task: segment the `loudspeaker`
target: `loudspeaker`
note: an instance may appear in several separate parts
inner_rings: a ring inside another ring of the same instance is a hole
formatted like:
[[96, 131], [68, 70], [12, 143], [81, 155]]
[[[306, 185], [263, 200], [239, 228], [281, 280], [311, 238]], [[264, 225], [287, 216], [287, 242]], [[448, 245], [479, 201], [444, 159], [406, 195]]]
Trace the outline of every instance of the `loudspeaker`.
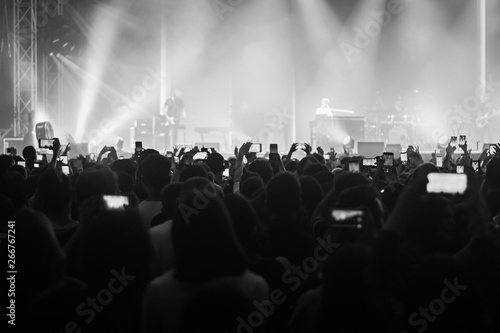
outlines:
[[41, 139], [52, 139], [54, 136], [54, 134], [52, 126], [49, 122], [42, 122], [36, 124], [35, 129], [37, 142]]

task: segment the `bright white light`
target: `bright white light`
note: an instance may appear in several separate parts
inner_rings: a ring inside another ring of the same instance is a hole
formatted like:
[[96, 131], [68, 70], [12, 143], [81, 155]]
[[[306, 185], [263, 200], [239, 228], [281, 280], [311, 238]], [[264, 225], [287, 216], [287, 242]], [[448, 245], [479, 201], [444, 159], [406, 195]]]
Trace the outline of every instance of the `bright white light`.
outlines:
[[[84, 57], [87, 61], [83, 69], [94, 77], [100, 79], [104, 71], [106, 63], [110, 60], [111, 51], [113, 47], [118, 32], [117, 23], [120, 18], [120, 10], [113, 8], [111, 11], [109, 7], [104, 5], [99, 7], [94, 17], [90, 32], [89, 38], [91, 42], [91, 46], [87, 49]], [[80, 107], [78, 114], [77, 126], [75, 136], [75, 140], [78, 142], [82, 141], [84, 132], [87, 130], [87, 119], [93, 108], [101, 85], [95, 82], [91, 83], [87, 82], [85, 87], [81, 96]]]

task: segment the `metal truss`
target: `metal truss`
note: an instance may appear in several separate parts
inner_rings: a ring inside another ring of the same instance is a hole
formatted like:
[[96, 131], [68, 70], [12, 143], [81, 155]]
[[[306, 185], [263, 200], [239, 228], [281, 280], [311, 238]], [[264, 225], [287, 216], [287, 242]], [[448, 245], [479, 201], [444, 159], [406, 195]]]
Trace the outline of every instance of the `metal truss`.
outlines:
[[26, 119], [29, 117], [21, 117], [24, 112], [28, 113], [31, 110], [36, 110], [37, 106], [37, 16], [37, 0], [14, 0], [13, 13], [13, 36], [14, 94], [14, 137], [22, 136], [28, 130], [27, 121], [22, 119]]

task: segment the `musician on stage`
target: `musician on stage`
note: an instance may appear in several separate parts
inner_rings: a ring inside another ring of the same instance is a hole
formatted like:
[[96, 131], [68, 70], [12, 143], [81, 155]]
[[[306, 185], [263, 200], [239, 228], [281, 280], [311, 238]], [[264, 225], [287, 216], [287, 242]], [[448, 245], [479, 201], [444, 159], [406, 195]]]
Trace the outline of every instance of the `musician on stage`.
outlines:
[[327, 98], [323, 98], [321, 101], [321, 105], [320, 107], [316, 109], [316, 116], [325, 116], [332, 117], [333, 115], [332, 110], [329, 105], [330, 100]]
[[179, 122], [186, 117], [184, 106], [184, 101], [181, 97], [182, 93], [180, 90], [175, 89], [170, 97], [165, 101], [164, 106], [162, 112], [166, 119], [167, 131], [165, 134], [166, 146], [171, 147], [177, 145]]

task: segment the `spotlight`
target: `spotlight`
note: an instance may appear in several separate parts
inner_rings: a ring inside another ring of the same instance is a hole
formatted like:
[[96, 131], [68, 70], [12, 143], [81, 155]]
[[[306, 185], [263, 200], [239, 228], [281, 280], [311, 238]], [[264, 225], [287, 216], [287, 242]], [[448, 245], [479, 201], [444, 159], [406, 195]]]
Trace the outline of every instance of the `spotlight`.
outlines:
[[53, 54], [55, 53], [51, 52], [50, 51], [49, 56], [53, 57], [55, 55]]

